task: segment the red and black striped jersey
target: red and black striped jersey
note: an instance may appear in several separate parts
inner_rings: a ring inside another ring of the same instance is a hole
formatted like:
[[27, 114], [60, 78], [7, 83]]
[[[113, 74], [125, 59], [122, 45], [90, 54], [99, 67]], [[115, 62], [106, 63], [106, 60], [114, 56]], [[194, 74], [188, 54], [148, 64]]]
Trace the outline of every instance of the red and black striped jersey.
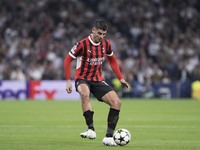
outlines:
[[104, 61], [106, 56], [112, 56], [113, 54], [112, 48], [111, 44], [109, 40], [103, 39], [102, 42], [98, 43], [94, 43], [91, 38], [91, 35], [76, 43], [69, 52], [69, 54], [72, 58], [77, 59], [76, 69], [75, 80], [78, 79], [85, 79], [91, 81], [101, 81], [105, 79], [102, 76], [102, 67], [103, 61]]

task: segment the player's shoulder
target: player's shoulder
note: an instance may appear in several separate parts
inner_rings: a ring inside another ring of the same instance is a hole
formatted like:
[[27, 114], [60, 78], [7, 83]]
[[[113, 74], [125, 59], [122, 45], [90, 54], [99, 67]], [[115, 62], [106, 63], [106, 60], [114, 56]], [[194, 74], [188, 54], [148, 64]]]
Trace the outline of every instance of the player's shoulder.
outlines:
[[109, 39], [103, 38], [102, 42], [104, 43], [108, 43], [110, 46], [111, 42]]
[[85, 41], [88, 41], [89, 39], [90, 38], [86, 37], [84, 38], [77, 42], [82, 43]]
[[110, 42], [110, 40], [105, 38], [103, 38], [103, 41], [108, 42]]
[[84, 38], [76, 42], [75, 45], [78, 47], [82, 47], [85, 40], [86, 42], [87, 38], [87, 37]]

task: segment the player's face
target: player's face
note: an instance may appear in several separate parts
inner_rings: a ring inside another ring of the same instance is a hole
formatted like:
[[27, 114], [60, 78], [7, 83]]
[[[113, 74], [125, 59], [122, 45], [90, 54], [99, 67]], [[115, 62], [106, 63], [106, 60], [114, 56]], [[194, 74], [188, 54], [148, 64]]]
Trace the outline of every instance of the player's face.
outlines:
[[92, 30], [93, 34], [93, 39], [95, 43], [98, 43], [102, 41], [102, 40], [106, 35], [107, 31], [104, 31], [100, 29], [93, 28]]

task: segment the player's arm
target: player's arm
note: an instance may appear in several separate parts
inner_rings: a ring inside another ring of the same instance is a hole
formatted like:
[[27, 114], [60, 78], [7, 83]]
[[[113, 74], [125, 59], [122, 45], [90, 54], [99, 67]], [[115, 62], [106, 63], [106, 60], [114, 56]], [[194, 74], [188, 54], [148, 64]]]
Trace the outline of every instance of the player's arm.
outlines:
[[65, 58], [64, 61], [64, 69], [67, 83], [66, 84], [66, 91], [69, 93], [73, 92], [72, 91], [72, 86], [70, 77], [71, 69], [71, 62], [75, 59], [68, 54]]
[[64, 69], [67, 83], [66, 84], [66, 91], [69, 93], [73, 92], [72, 91], [72, 86], [70, 77], [71, 73], [70, 75], [71, 71], [71, 62], [75, 59], [76, 59], [77, 56], [81, 53], [82, 49], [82, 47], [80, 43], [78, 41], [72, 48], [69, 52], [67, 56], [65, 57], [64, 62]]
[[116, 75], [117, 77], [120, 81], [123, 86], [125, 86], [127, 91], [130, 91], [130, 84], [129, 86], [128, 82], [126, 82], [121, 73], [120, 68], [119, 70], [119, 65], [118, 64], [115, 56], [114, 55], [113, 53], [112, 55], [108, 56], [107, 57], [109, 62], [112, 69]]

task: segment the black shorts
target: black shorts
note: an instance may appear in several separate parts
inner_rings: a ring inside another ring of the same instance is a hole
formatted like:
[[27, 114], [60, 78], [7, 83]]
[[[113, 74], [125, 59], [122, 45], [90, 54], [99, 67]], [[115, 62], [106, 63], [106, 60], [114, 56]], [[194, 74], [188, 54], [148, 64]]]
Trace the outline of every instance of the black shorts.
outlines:
[[81, 79], [77, 79], [75, 82], [76, 91], [78, 91], [77, 88], [80, 84], [84, 83], [85, 84], [89, 87], [91, 93], [100, 101], [102, 101], [102, 97], [106, 94], [111, 91], [113, 91], [113, 89], [104, 81], [89, 81]]

